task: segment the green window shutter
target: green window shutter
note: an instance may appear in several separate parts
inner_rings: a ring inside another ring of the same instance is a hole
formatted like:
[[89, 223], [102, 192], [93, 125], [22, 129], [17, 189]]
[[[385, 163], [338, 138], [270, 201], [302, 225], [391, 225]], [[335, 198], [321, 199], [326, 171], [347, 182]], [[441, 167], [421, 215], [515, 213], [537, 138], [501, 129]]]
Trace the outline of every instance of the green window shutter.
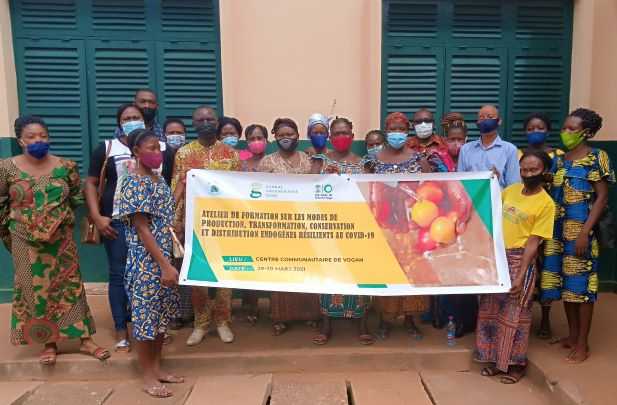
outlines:
[[[161, 30], [163, 35], [170, 34], [207, 34], [214, 35], [218, 30], [218, 10], [217, 5], [211, 1], [193, 0], [161, 0]], [[193, 35], [191, 39], [196, 39]]]
[[383, 67], [384, 83], [388, 96], [384, 101], [382, 111], [384, 119], [388, 113], [399, 111], [411, 115], [420, 108], [425, 107], [437, 112], [438, 116], [442, 114], [440, 101], [443, 96], [444, 71], [442, 67], [444, 58], [443, 49], [437, 48], [427, 48], [414, 47], [410, 48], [398, 48], [391, 50], [386, 63]]
[[12, 12], [13, 22], [23, 32], [31, 32], [39, 35], [48, 30], [53, 32], [77, 30], [77, 0], [37, 0], [21, 1], [11, 0], [10, 4]]
[[[446, 111], [454, 111], [463, 113], [469, 124], [469, 135], [474, 137], [479, 135], [476, 128], [477, 110], [484, 104], [496, 104], [502, 111], [506, 111], [506, 86], [503, 85], [507, 82], [506, 57], [504, 49], [486, 49], [450, 48], [445, 51], [448, 63], [446, 69], [446, 82], [445, 101]], [[508, 127], [502, 127], [502, 133], [507, 134]]]
[[[160, 103], [163, 108], [161, 113], [168, 117], [182, 118], [186, 124], [190, 124], [190, 119], [194, 108], [200, 105], [207, 105], [212, 106], [222, 112], [222, 102], [217, 81], [218, 59], [216, 49], [212, 43], [186, 42], [177, 43], [165, 42], [158, 42], [157, 47], [158, 65], [163, 67], [159, 71], [159, 93]], [[192, 126], [188, 125], [189, 131], [192, 131]], [[194, 137], [194, 133], [190, 132], [189, 136]]]
[[439, 2], [432, 0], [395, 0], [391, 1], [385, 1], [383, 5], [384, 25], [384, 34], [393, 38], [437, 38], [439, 33]]
[[452, 6], [453, 10], [452, 15], [452, 25], [451, 34], [453, 38], [476, 39], [500, 39], [503, 37], [502, 30], [503, 26], [502, 17], [502, 5], [500, 1], [488, 0], [454, 0]]
[[93, 143], [95, 145], [102, 140], [113, 136], [116, 126], [116, 110], [123, 103], [132, 102], [136, 88], [152, 88], [156, 90], [155, 83], [155, 62], [151, 42], [133, 41], [107, 41], [93, 40], [88, 42], [88, 61], [89, 91], [91, 99], [90, 119]]
[[549, 142], [553, 145], [559, 145], [558, 129], [567, 112], [569, 89], [567, 85], [569, 77], [568, 63], [561, 52], [548, 49], [539, 49], [532, 51], [519, 50], [513, 54], [509, 81], [512, 85], [508, 105], [510, 105], [508, 121], [512, 123], [511, 141], [521, 145], [526, 144], [526, 137], [523, 126], [524, 119], [530, 112], [543, 112], [550, 117], [553, 130], [550, 135]]
[[147, 17], [144, 0], [92, 0], [91, 9], [92, 30], [97, 31], [105, 31], [118, 32], [123, 31], [123, 34], [127, 32], [137, 31], [146, 32]]
[[82, 175], [84, 174], [84, 158], [89, 152], [88, 129], [82, 118], [87, 116], [87, 106], [82, 101], [82, 87], [86, 84], [84, 43], [80, 40], [70, 41], [23, 39], [17, 39], [16, 44], [16, 65], [23, 68], [17, 70], [21, 114], [40, 115], [48, 124], [52, 145], [52, 153], [76, 161], [79, 165]]
[[567, 2], [559, 0], [546, 0], [542, 1], [532, 0], [519, 1], [516, 10], [516, 23], [515, 34], [517, 39], [524, 40], [549, 40], [553, 41], [557, 40], [568, 42], [571, 31], [571, 12], [572, 6], [568, 7]]

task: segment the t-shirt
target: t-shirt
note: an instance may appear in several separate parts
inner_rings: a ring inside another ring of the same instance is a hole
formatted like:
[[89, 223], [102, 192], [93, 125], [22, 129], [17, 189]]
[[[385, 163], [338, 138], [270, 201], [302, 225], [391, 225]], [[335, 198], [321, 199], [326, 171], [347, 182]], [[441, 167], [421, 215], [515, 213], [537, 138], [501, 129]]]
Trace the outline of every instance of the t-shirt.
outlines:
[[[90, 163], [88, 174], [89, 177], [96, 177], [98, 180], [105, 158], [110, 141], [111, 143], [105, 173], [105, 186], [102, 193], [100, 207], [102, 216], [112, 217], [114, 209], [114, 196], [116, 191], [118, 180], [135, 168], [135, 161], [128, 147], [117, 139], [112, 139], [100, 143], [93, 153]], [[161, 151], [165, 151], [166, 145], [160, 142]], [[165, 159], [163, 166], [170, 160]]]
[[555, 220], [555, 203], [549, 195], [544, 189], [540, 192], [529, 196], [522, 193], [524, 187], [522, 183], [515, 183], [504, 190], [502, 194], [503, 208], [503, 230], [505, 245], [506, 249], [523, 248], [526, 244], [529, 237], [533, 235], [538, 236], [544, 239], [550, 239], [553, 235], [553, 228]]

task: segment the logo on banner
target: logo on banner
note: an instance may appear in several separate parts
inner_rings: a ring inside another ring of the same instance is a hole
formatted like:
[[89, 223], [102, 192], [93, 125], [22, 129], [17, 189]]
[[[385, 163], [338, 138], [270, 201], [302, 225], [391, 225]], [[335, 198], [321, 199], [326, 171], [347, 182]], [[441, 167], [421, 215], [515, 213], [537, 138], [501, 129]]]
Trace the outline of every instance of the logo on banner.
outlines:
[[261, 198], [263, 194], [262, 194], [261, 190], [262, 188], [262, 184], [260, 183], [252, 183], [251, 186], [250, 194], [250, 198], [256, 199]]
[[219, 188], [216, 184], [212, 184], [212, 182], [209, 186], [208, 190], [208, 194], [214, 196], [222, 194]]
[[315, 199], [318, 200], [332, 200], [333, 198], [333, 186], [330, 184], [316, 184], [315, 187]]

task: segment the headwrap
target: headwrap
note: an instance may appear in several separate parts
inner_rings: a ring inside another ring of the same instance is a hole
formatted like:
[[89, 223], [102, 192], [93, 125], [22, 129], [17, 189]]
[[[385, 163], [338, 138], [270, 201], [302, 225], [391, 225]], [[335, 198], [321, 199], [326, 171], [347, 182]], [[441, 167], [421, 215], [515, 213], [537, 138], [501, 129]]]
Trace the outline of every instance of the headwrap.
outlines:
[[401, 112], [394, 112], [389, 114], [388, 114], [386, 118], [385, 123], [386, 128], [390, 127], [392, 125], [390, 124], [398, 123], [402, 123], [408, 128], [406, 129], [410, 129], [410, 124], [409, 120], [405, 114]]
[[326, 129], [326, 133], [330, 132], [329, 131], [329, 118], [324, 115], [319, 113], [315, 113], [310, 116], [308, 120], [307, 135], [311, 136], [312, 128], [318, 124], [322, 124]]

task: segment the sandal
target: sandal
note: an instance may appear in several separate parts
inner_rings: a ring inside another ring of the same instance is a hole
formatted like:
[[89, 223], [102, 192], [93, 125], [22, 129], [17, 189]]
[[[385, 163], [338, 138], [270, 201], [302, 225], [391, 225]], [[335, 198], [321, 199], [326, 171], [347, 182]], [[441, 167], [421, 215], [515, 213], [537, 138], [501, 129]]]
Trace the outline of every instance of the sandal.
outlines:
[[91, 356], [100, 361], [104, 361], [110, 358], [111, 356], [110, 352], [106, 349], [101, 347], [94, 346], [89, 349], [83, 346], [79, 349], [80, 353], [85, 354]]
[[525, 369], [517, 371], [510, 372], [500, 377], [500, 382], [503, 384], [509, 385], [518, 383], [525, 375]]
[[247, 318], [247, 322], [252, 326], [256, 326], [258, 320], [258, 316], [256, 315], [248, 315]]
[[274, 336], [279, 336], [286, 332], [287, 328], [286, 324], [281, 322], [279, 322], [274, 324], [273, 325], [273, 332]]
[[329, 340], [329, 336], [325, 334], [321, 334], [321, 333], [317, 335], [312, 339], [312, 342], [317, 345], [325, 345]]
[[491, 366], [483, 368], [482, 367], [481, 374], [482, 376], [487, 377], [491, 377], [503, 374], [503, 372], [495, 367], [496, 366]]
[[590, 354], [589, 353], [589, 347], [587, 347], [587, 349], [581, 357], [577, 358], [576, 357], [579, 352], [575, 347], [572, 351], [567, 357], [566, 360], [569, 364], [578, 364], [582, 363], [588, 359]]
[[55, 365], [57, 356], [57, 348], [55, 347], [46, 347], [41, 353], [39, 359], [40, 364], [46, 366], [50, 366]]
[[182, 377], [175, 376], [171, 374], [168, 375], [163, 377], [161, 377], [158, 379], [161, 383], [176, 384], [180, 384], [185, 382], [185, 379]]
[[130, 343], [127, 339], [123, 339], [119, 341], [115, 344], [114, 350], [115, 352], [119, 352], [128, 353], [131, 351], [131, 347]]
[[144, 392], [152, 397], [157, 398], [168, 398], [172, 396], [173, 396], [173, 394], [166, 386], [162, 385], [154, 385], [156, 386], [151, 386], [143, 389]]
[[375, 339], [373, 335], [369, 334], [362, 334], [359, 336], [359, 340], [362, 345], [370, 345], [374, 344], [376, 340]]

